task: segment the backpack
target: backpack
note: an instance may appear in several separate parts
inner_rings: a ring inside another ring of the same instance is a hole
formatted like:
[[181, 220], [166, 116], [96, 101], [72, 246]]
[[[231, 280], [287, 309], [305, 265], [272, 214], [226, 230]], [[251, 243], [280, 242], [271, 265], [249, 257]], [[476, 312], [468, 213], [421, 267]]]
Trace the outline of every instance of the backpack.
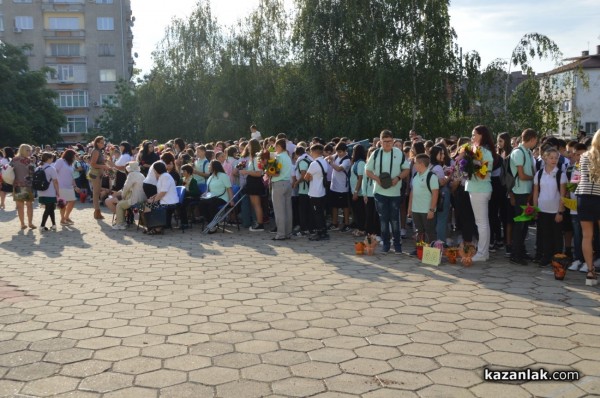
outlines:
[[[311, 161], [309, 161], [307, 157], [305, 157], [299, 160], [296, 164], [296, 171], [300, 174], [301, 174], [300, 169], [300, 162], [302, 162], [303, 161], [307, 163], [307, 170], [310, 165]], [[302, 179], [302, 183], [304, 187], [308, 187], [309, 186], [309, 182], [305, 180]]]
[[[436, 211], [443, 211], [444, 203], [444, 192], [440, 189], [438, 189], [438, 196], [436, 206]], [[429, 170], [426, 179], [426, 181], [427, 187], [430, 193], [432, 193], [432, 188], [431, 190], [430, 182], [431, 178], [436, 174]]]
[[327, 190], [327, 174], [324, 167], [323, 166], [317, 159], [313, 160], [318, 164], [322, 171], [323, 177], [323, 185], [326, 190]]
[[44, 167], [46, 168], [38, 167], [35, 171], [32, 178], [32, 189], [39, 191], [45, 191], [49, 188], [50, 184], [46, 176], [45, 171], [49, 166]]
[[[503, 160], [501, 173], [500, 178], [502, 186], [506, 188], [508, 192], [511, 192], [515, 185], [518, 178], [518, 174], [513, 176], [510, 165], [511, 157], [509, 156]], [[525, 156], [527, 155], [523, 149], [519, 146], [514, 150], [521, 150]]]
[[[350, 172], [345, 170], [343, 171], [346, 176], [345, 186], [347, 187], [347, 191], [350, 192]], [[342, 158], [341, 159], [339, 164], [337, 165], [340, 166], [346, 159], [350, 159], [351, 158], [347, 155]], [[338, 156], [336, 155], [334, 158], [334, 162], [336, 162], [338, 160]]]
[[[558, 191], [560, 195], [560, 190], [562, 170], [559, 168], [556, 174], [557, 191]], [[537, 172], [538, 190], [538, 196], [541, 189], [541, 181], [543, 170], [541, 170]]]

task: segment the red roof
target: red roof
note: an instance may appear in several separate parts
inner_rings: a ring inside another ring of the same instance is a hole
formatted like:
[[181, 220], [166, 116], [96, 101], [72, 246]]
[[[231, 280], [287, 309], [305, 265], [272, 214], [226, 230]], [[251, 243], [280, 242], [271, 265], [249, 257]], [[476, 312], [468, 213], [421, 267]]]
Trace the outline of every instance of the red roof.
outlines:
[[574, 61], [567, 64], [563, 65], [548, 72], [543, 73], [542, 75], [551, 75], [561, 73], [579, 68], [586, 69], [600, 69], [600, 55], [592, 55], [588, 56], [570, 58], [566, 59], [566, 61]]

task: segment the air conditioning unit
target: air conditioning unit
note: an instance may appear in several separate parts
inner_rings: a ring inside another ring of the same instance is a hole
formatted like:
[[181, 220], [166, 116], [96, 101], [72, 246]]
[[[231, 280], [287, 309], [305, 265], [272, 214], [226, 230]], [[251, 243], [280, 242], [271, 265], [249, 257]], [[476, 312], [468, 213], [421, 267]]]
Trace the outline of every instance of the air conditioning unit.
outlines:
[[94, 107], [100, 107], [100, 105], [98, 101], [95, 101], [92, 103]]
[[22, 29], [17, 27], [14, 28], [14, 33], [21, 33], [22, 31]]

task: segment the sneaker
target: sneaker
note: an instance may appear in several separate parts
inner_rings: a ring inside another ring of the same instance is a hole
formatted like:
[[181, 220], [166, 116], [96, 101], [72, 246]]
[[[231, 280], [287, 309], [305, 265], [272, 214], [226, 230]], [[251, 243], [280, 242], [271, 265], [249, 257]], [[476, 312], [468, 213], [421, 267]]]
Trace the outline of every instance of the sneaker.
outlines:
[[40, 229], [41, 232], [46, 232], [50, 230], [46, 227], [44, 226], [41, 226]]
[[506, 245], [505, 248], [505, 256], [507, 257], [511, 257], [512, 247], [511, 245]]
[[588, 267], [586, 263], [583, 263], [579, 270], [579, 272], [586, 273], [588, 272]]
[[126, 224], [116, 224], [112, 226], [112, 229], [115, 230], [125, 230], [126, 228]]
[[572, 263], [568, 268], [568, 270], [572, 271], [576, 271], [579, 270], [582, 265], [582, 263], [580, 260], [576, 260], [572, 262]]
[[56, 225], [52, 225], [50, 228], [50, 230], [55, 231], [57, 231], [57, 227]]
[[340, 230], [340, 232], [344, 233], [349, 232], [352, 230], [348, 225], [343, 226]]
[[400, 246], [396, 246], [394, 249], [394, 254], [398, 255], [403, 254], [402, 249], [402, 247]]
[[329, 240], [329, 235], [327, 234], [315, 234], [309, 237], [309, 239], [310, 241], [314, 241]]
[[500, 250], [504, 248], [504, 243], [501, 241], [497, 241], [495, 244], [496, 249]]
[[401, 237], [402, 239], [406, 239], [407, 235], [406, 237], [407, 232], [406, 229], [401, 229]]
[[265, 229], [263, 224], [257, 224], [249, 228], [249, 231], [254, 232], [264, 232]]
[[490, 245], [488, 251], [491, 253], [495, 253], [497, 249], [495, 244], [491, 244], [493, 245]]
[[338, 225], [332, 224], [331, 224], [328, 229], [330, 231], [338, 231], [339, 229]]
[[475, 262], [483, 262], [488, 261], [489, 258], [486, 256], [480, 254], [476, 254], [472, 257], [472, 261]]
[[277, 227], [276, 227], [270, 230], [271, 235], [272, 234], [276, 234], [277, 232]]
[[527, 260], [523, 259], [519, 259], [511, 257], [509, 261], [510, 263], [525, 266], [529, 265], [528, 264]]
[[383, 255], [384, 254], [388, 254], [390, 252], [390, 248], [391, 248], [389, 244], [385, 245], [384, 243], [382, 250]]
[[295, 232], [291, 235], [298, 237], [304, 237], [309, 236], [308, 231], [298, 231], [296, 232]]

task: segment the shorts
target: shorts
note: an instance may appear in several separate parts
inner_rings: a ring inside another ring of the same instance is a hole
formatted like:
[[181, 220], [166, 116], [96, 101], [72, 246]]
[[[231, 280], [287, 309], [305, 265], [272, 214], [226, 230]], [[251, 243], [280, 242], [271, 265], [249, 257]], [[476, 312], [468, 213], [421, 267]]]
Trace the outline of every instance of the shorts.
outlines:
[[596, 222], [600, 220], [600, 196], [594, 195], [577, 195], [577, 208], [579, 220], [582, 221]]
[[76, 199], [75, 190], [71, 187], [59, 187], [60, 198], [64, 199], [67, 202], [75, 201]]
[[57, 198], [55, 197], [44, 197], [40, 196], [38, 199], [39, 203], [42, 204], [46, 205], [51, 204], [56, 204], [57, 202]]
[[1, 191], [7, 193], [13, 193], [13, 186], [9, 184], [5, 183], [2, 183], [1, 186]]
[[334, 208], [340, 208], [344, 209], [349, 207], [349, 193], [342, 193], [333, 191], [329, 191], [329, 205]]
[[32, 187], [14, 187], [13, 190], [13, 197], [14, 201], [19, 202], [31, 202], [34, 200], [34, 196]]

